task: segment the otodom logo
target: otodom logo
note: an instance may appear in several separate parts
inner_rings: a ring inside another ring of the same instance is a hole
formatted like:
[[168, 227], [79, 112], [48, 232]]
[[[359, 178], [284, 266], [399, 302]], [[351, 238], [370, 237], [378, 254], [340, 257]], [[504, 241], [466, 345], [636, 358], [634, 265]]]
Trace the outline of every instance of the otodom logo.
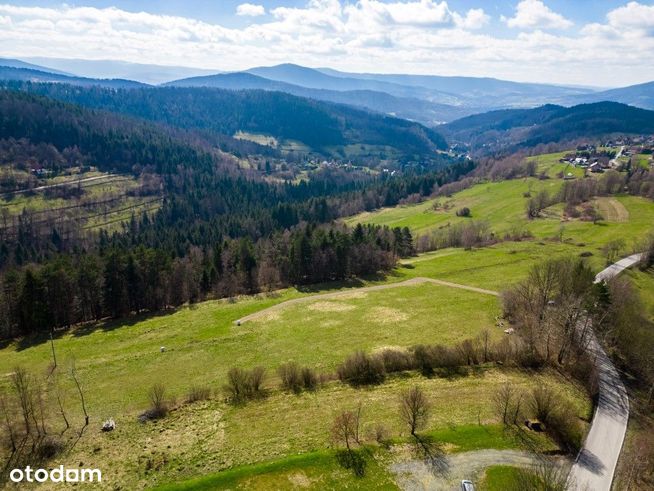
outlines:
[[16, 468], [11, 471], [9, 477], [14, 483], [33, 482], [43, 483], [47, 482], [62, 483], [91, 482], [102, 482], [101, 470], [97, 469], [75, 468], [66, 468], [62, 465], [49, 470], [43, 469], [34, 469], [30, 466], [27, 466], [23, 469]]

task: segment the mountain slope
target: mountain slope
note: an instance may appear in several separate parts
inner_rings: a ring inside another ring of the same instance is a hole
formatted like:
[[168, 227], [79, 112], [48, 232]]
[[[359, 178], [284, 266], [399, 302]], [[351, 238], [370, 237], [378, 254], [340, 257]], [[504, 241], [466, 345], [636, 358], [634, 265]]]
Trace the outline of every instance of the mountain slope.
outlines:
[[9, 83], [9, 87], [37, 93], [68, 102], [138, 117], [185, 129], [200, 130], [230, 136], [240, 131], [269, 135], [281, 141], [300, 141], [314, 150], [328, 155], [341, 152], [348, 145], [370, 145], [393, 147], [403, 158], [418, 154], [424, 158], [433, 157], [436, 150], [446, 148], [447, 144], [440, 134], [419, 124], [396, 118], [379, 115], [347, 106], [316, 101], [278, 92], [256, 90], [238, 91], [204, 88], [150, 87], [127, 90], [96, 87], [79, 87], [74, 90], [62, 84]]
[[[121, 79], [135, 80], [147, 84], [160, 84], [172, 80], [189, 77], [213, 74], [219, 70], [213, 70], [174, 66], [134, 63], [116, 60], [95, 60], [31, 57], [26, 59], [30, 62], [49, 67], [53, 67], [66, 72], [89, 78], [110, 79], [116, 78]], [[56, 71], [49, 68], [39, 68], [43, 71]]]
[[117, 88], [132, 88], [145, 86], [146, 85], [135, 81], [120, 79], [96, 79], [72, 76], [38, 70], [5, 66], [0, 66], [0, 80], [38, 82], [52, 82], [68, 84], [80, 86], [97, 86]]
[[313, 69], [291, 64], [284, 64], [270, 67], [258, 67], [246, 71], [266, 78], [306, 87], [333, 90], [372, 90], [384, 92], [401, 97], [412, 97], [442, 104], [489, 109], [508, 107], [530, 107], [553, 102], [562, 102], [572, 96], [589, 94], [594, 92], [590, 89], [542, 84], [514, 82], [488, 78], [395, 74], [346, 73], [330, 69]]
[[341, 91], [368, 90], [383, 92], [399, 97], [412, 97], [445, 104], [458, 104], [462, 101], [454, 95], [422, 87], [412, 87], [383, 81], [362, 79], [351, 77], [337, 77], [329, 75], [317, 70], [292, 64], [283, 64], [270, 67], [257, 67], [245, 71], [249, 73], [272, 80], [315, 89], [321, 89]]
[[521, 110], [502, 110], [466, 117], [443, 126], [443, 133], [454, 141], [467, 144], [476, 150], [483, 148], [488, 151], [514, 147], [528, 147], [543, 143], [570, 141], [579, 138], [596, 138], [613, 133], [632, 134], [644, 134], [654, 132], [654, 112], [614, 102], [602, 102], [568, 107], [548, 105], [533, 109]]
[[654, 110], [654, 81], [621, 88], [613, 89], [583, 96], [571, 98], [570, 101], [576, 103], [588, 103], [604, 101], [612, 101], [639, 107], [645, 109]]
[[245, 72], [232, 73], [195, 77], [168, 82], [164, 86], [189, 87], [212, 87], [232, 90], [257, 89], [285, 92], [294, 95], [313, 99], [350, 105], [360, 107], [374, 111], [416, 121], [432, 126], [466, 116], [475, 113], [472, 109], [436, 103], [409, 97], [397, 97], [385, 92], [369, 90], [347, 90], [343, 91], [322, 89], [314, 89], [269, 79]]
[[25, 69], [36, 70], [44, 72], [67, 76], [70, 76], [70, 73], [65, 72], [26, 62], [21, 60], [15, 59], [0, 58], [0, 67], [7, 67]]
[[320, 68], [320, 72], [336, 77], [345, 77], [366, 80], [375, 80], [388, 83], [414, 87], [420, 87], [452, 94], [467, 100], [474, 100], [478, 98], [486, 98], [486, 105], [492, 104], [509, 105], [529, 105], [532, 100], [560, 99], [567, 96], [593, 93], [590, 89], [543, 84], [516, 82], [484, 77], [441, 76], [425, 75], [356, 73], [342, 72], [326, 68]]

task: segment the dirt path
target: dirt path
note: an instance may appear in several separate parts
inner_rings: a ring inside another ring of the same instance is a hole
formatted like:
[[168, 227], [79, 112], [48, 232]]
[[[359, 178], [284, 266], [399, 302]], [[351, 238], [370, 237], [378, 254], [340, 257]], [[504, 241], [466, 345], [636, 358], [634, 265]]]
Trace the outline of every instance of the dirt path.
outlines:
[[[466, 479], [471, 480], [477, 485], [482, 478], [484, 470], [490, 466], [501, 465], [506, 465], [518, 467], [530, 467], [538, 464], [540, 459], [531, 452], [512, 450], [496, 450], [490, 449], [447, 455], [430, 464], [420, 460], [412, 460], [391, 465], [390, 470], [396, 477], [396, 481], [400, 488], [406, 491], [423, 491], [428, 490], [449, 491], [460, 490], [461, 480]], [[561, 466], [569, 466], [570, 462], [562, 458], [559, 462]]]
[[384, 290], [403, 287], [414, 286], [426, 283], [429, 283], [452, 288], [456, 288], [488, 295], [499, 296], [498, 292], [436, 279], [421, 277], [417, 277], [402, 282], [378, 285], [347, 290], [309, 296], [288, 300], [254, 313], [250, 314], [235, 321], [238, 325], [245, 322], [255, 320], [272, 312], [283, 309], [291, 305], [341, 297], [351, 295], [353, 291], [360, 292], [367, 292]]

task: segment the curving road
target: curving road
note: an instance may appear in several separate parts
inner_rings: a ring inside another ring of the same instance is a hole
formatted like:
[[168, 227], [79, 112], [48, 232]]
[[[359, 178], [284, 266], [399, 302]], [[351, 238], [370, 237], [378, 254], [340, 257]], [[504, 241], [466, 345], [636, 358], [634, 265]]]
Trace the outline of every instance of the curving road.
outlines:
[[[629, 404], [627, 392], [616, 369], [598, 342], [594, 334], [588, 349], [595, 354], [599, 377], [599, 400], [587, 438], [571, 470], [570, 477], [571, 489], [582, 491], [609, 491], [611, 486], [626, 432], [629, 415]], [[595, 282], [609, 280], [640, 261], [643, 254], [634, 254], [615, 263], [596, 275]]]

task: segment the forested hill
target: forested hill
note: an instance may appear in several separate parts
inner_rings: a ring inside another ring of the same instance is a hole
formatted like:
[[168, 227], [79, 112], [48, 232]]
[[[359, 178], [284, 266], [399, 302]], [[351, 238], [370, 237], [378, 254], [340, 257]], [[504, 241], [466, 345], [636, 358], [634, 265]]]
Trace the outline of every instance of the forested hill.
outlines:
[[194, 141], [190, 142], [182, 132], [106, 112], [91, 110], [32, 94], [0, 89], [0, 138], [25, 139], [35, 144], [51, 145], [60, 151], [75, 149], [73, 158], [84, 164], [91, 164], [105, 171], [137, 174], [149, 167], [151, 171], [166, 176], [179, 173], [180, 166], [185, 167], [192, 163], [197, 172], [200, 165], [205, 172], [226, 171], [228, 163], [216, 154], [210, 152]]
[[544, 143], [571, 141], [578, 138], [596, 138], [613, 133], [628, 134], [644, 134], [654, 132], [654, 112], [614, 102], [601, 102], [568, 107], [549, 105], [527, 110], [502, 110], [466, 117], [443, 126], [443, 131], [451, 140], [471, 145], [474, 150], [486, 146], [494, 149], [528, 147]]
[[417, 123], [373, 113], [343, 105], [315, 101], [283, 93], [257, 90], [233, 91], [208, 88], [180, 88], [168, 87], [121, 90], [98, 87], [82, 87], [59, 84], [43, 84], [24, 82], [4, 82], [7, 87], [45, 95], [52, 98], [85, 106], [138, 117], [185, 129], [197, 129], [230, 136], [240, 131], [269, 135], [281, 140], [300, 141], [315, 151], [327, 154], [336, 153], [349, 145], [363, 144], [392, 147], [404, 158], [430, 158], [436, 150], [446, 148], [447, 144], [439, 133]]
[[83, 86], [100, 86], [112, 88], [126, 88], [145, 87], [146, 84], [130, 80], [120, 79], [94, 79], [64, 74], [60, 72], [39, 70], [32, 68], [5, 66], [0, 64], [0, 80], [26, 81], [33, 82], [49, 82], [69, 84]]
[[[456, 179], [474, 168], [469, 160], [434, 173], [373, 177], [347, 182], [327, 178], [293, 183], [269, 182], [255, 172], [240, 169], [229, 156], [217, 151], [197, 134], [109, 112], [86, 108], [24, 92], [0, 90], [0, 148], [9, 149], [0, 166], [33, 164], [69, 167], [96, 166], [103, 170], [130, 173], [142, 179], [160, 180], [161, 207], [155, 213], [130, 216], [118, 229], [87, 230], [73, 218], [59, 216], [43, 221], [36, 210], [25, 209], [9, 221], [4, 214], [0, 231], [0, 338], [21, 335], [106, 317], [156, 310], [211, 296], [225, 296], [258, 291], [296, 283], [322, 282], [390, 270], [398, 256], [412, 253], [410, 233], [381, 227], [362, 227], [352, 230], [328, 222], [344, 215], [395, 204], [410, 196], [430, 196], [435, 186]], [[98, 92], [112, 100], [110, 92]]]

